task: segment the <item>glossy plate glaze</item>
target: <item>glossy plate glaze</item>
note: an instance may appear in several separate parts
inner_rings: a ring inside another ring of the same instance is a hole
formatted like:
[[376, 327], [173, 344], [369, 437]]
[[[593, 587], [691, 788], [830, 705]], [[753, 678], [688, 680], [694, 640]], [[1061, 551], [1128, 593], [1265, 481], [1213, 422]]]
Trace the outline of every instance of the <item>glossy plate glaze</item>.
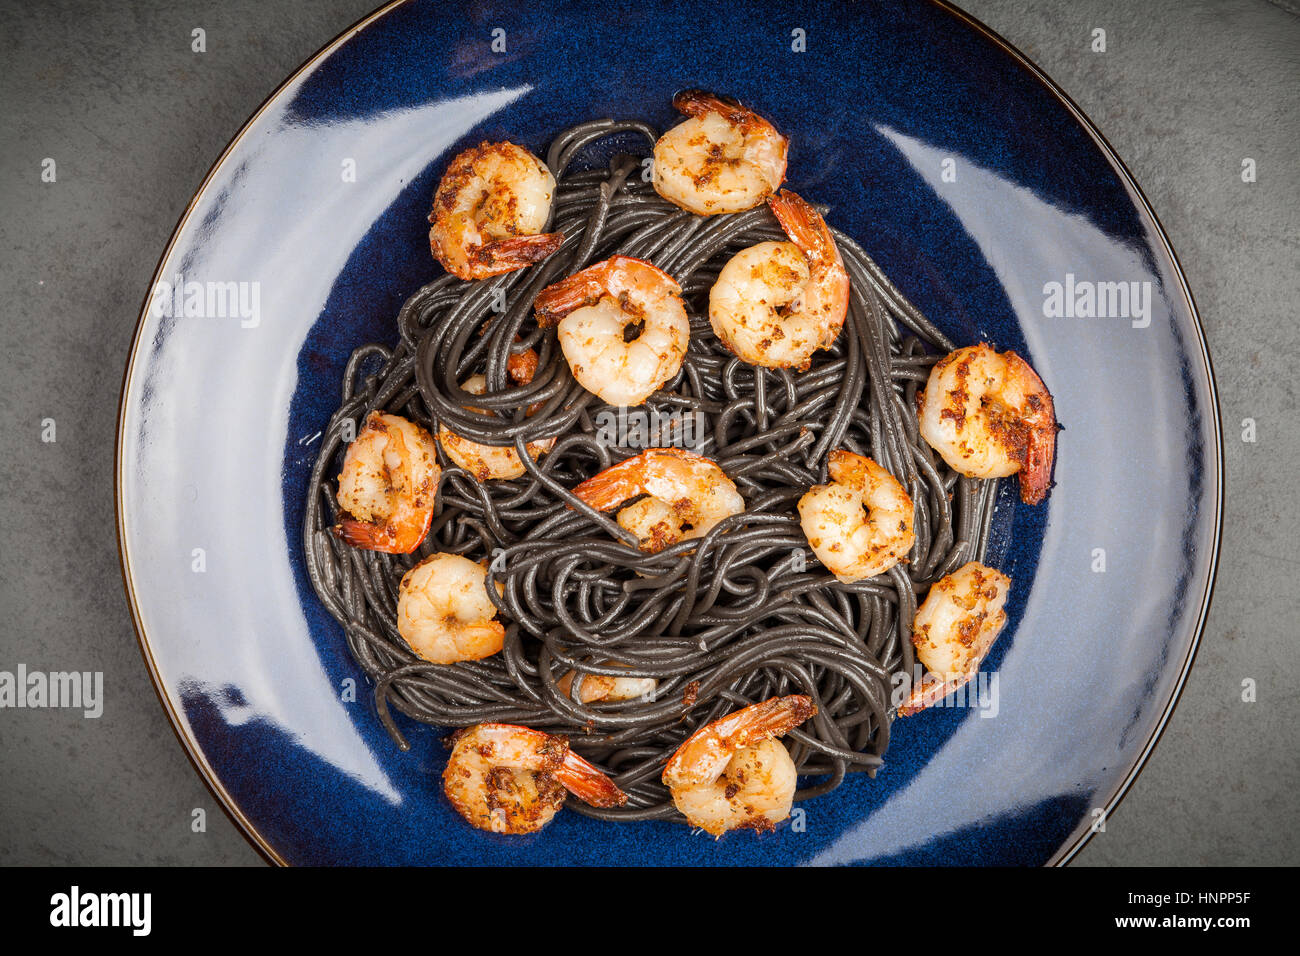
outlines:
[[[263, 852], [283, 863], [752, 864], [942, 863], [1037, 864], [1067, 860], [1128, 785], [1167, 719], [1193, 655], [1213, 579], [1220, 508], [1220, 442], [1212, 375], [1193, 305], [1169, 246], [1135, 185], [1094, 129], [1042, 75], [994, 36], [959, 12], [926, 2], [800, 6], [798, 15], [739, 8], [720, 21], [702, 4], [471, 5], [464, 11], [418, 1], [381, 10], [322, 51], [270, 98], [216, 164], [165, 250], [139, 325], [121, 404], [117, 488], [124, 572], [145, 656], [176, 732], [213, 789]], [[452, 152], [482, 139], [512, 139], [539, 151], [561, 127], [606, 114], [672, 124], [671, 94], [688, 85], [723, 91], [757, 108], [791, 136], [790, 187], [831, 207], [828, 219], [857, 238], [923, 310], [960, 344], [986, 340], [1026, 355], [1052, 389], [1062, 423], [1055, 488], [1045, 507], [1022, 507], [1006, 482], [989, 560], [1014, 577], [1008, 625], [985, 668], [998, 676], [997, 709], [937, 709], [897, 723], [884, 770], [806, 805], [801, 827], [715, 840], [672, 824], [601, 824], [566, 811], [537, 836], [503, 839], [469, 829], [440, 797], [441, 733], [405, 722], [413, 750], [399, 753], [376, 720], [362, 673], [306, 580], [298, 550], [304, 488], [316, 436], [337, 404], [344, 359], [361, 342], [396, 340], [394, 317], [405, 297], [436, 274], [424, 220], [437, 179]], [[1107, 317], [1085, 315], [1088, 288], [1108, 299]], [[1051, 297], [1056, 282], [1072, 307]]]

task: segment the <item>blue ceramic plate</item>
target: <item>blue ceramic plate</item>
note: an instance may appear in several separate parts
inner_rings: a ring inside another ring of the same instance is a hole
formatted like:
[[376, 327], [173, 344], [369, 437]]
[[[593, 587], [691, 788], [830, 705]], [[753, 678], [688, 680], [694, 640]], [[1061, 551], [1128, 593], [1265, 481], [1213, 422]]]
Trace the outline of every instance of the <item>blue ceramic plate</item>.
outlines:
[[[375, 13], [312, 59], [268, 100], [219, 159], [170, 240], [140, 319], [121, 404], [116, 491], [124, 572], [145, 656], [171, 721], [202, 774], [252, 840], [272, 859], [288, 863], [1037, 864], [1067, 860], [1129, 785], [1168, 717], [1193, 656], [1213, 577], [1220, 517], [1221, 448], [1212, 374], [1193, 304], [1169, 245], [1139, 190], [1096, 131], [1047, 79], [996, 36], [958, 12], [929, 2], [729, 9], [724, 21], [703, 5], [605, 2], [550, 5], [404, 3]], [[897, 724], [884, 769], [808, 804], [804, 828], [715, 840], [665, 822], [615, 826], [564, 812], [540, 835], [507, 839], [472, 830], [443, 802], [438, 777], [445, 755], [437, 731], [405, 721], [413, 751], [400, 753], [377, 722], [361, 671], [306, 579], [297, 546], [313, 442], [337, 403], [345, 358], [361, 342], [396, 340], [395, 314], [406, 297], [438, 272], [429, 254], [425, 213], [448, 156], [471, 141], [510, 138], [539, 151], [559, 129], [606, 114], [672, 125], [671, 94], [688, 85], [730, 93], [773, 119], [791, 138], [789, 186], [830, 208], [829, 220], [857, 238], [913, 300], [959, 344], [987, 340], [1026, 355], [1054, 393], [1062, 432], [1054, 493], [1034, 510], [1003, 494], [989, 560], [1014, 577], [1009, 624], [985, 667], [999, 676], [998, 712], [939, 708]]]

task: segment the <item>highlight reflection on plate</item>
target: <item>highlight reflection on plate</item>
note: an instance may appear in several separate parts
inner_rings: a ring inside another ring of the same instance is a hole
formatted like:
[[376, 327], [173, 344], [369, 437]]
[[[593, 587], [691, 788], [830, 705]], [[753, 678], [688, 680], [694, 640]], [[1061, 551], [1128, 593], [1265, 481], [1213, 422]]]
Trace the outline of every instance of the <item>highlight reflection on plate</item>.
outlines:
[[[118, 451], [119, 526], [127, 585], [146, 657], [172, 721], [200, 769], [252, 838], [274, 859], [295, 863], [1043, 863], [1068, 857], [1135, 772], [1172, 706], [1195, 647], [1213, 575], [1220, 511], [1220, 446], [1213, 383], [1197, 319], [1179, 269], [1152, 213], [1108, 149], [1052, 86], [964, 16], [932, 3], [800, 8], [808, 49], [795, 54], [784, 18], [763, 10], [732, 11], [725, 28], [701, 37], [702, 5], [629, 9], [619, 31], [605, 31], [603, 6], [575, 3], [544, 11], [478, 3], [461, 16], [426, 2], [387, 7], [314, 58], [266, 103], [211, 172], [162, 258], [155, 279], [181, 289], [146, 301], [124, 389]], [[472, 141], [509, 138], [539, 150], [563, 126], [607, 114], [671, 124], [671, 93], [689, 85], [720, 90], [753, 104], [791, 136], [790, 187], [830, 207], [830, 220], [861, 242], [908, 295], [960, 345], [984, 339], [1026, 355], [1052, 389], [1061, 423], [1055, 489], [1044, 508], [1026, 509], [1004, 488], [988, 560], [1014, 578], [1007, 628], [985, 667], [997, 677], [997, 712], [944, 708], [898, 722], [883, 771], [805, 804], [804, 827], [714, 841], [668, 823], [604, 824], [564, 812], [538, 836], [505, 839], [471, 830], [441, 799], [437, 777], [446, 756], [437, 731], [404, 721], [413, 750], [400, 754], [376, 721], [363, 675], [305, 578], [297, 548], [313, 442], [337, 403], [344, 360], [359, 343], [396, 340], [394, 317], [404, 298], [434, 275], [424, 219], [437, 178], [451, 153]], [[1045, 289], [1070, 283], [1135, 283], [1142, 293], [1121, 314], [1088, 318], [1054, 315]], [[507, 53], [490, 51], [494, 28], [506, 30]]]

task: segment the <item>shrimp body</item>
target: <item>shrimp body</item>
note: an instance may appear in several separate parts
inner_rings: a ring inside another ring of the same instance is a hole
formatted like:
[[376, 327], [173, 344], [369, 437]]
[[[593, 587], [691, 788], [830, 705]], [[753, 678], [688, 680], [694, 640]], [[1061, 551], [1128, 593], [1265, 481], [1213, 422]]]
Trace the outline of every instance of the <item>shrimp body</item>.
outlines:
[[1011, 582], [1009, 577], [977, 562], [969, 562], [958, 570], [934, 583], [916, 614], [912, 636], [917, 658], [933, 674], [933, 679], [917, 685], [907, 700], [899, 708], [899, 715], [911, 715], [941, 700], [973, 677], [1006, 622], [1006, 615], [1003, 609]]
[[844, 323], [849, 303], [849, 279], [839, 251], [824, 220], [806, 201], [786, 189], [768, 201], [791, 242], [763, 242], [740, 251], [724, 266], [710, 292], [709, 317], [712, 329], [726, 347], [743, 360], [753, 365], [807, 369], [815, 350], [832, 347]]
[[592, 806], [605, 807], [624, 805], [628, 798], [606, 775], [570, 749], [567, 739], [524, 727], [502, 724], [479, 724], [458, 733], [443, 776], [444, 792], [455, 809], [473, 826], [496, 833], [517, 834], [534, 832], [546, 826], [562, 806], [568, 791]]
[[622, 509], [616, 517], [619, 525], [637, 535], [642, 551], [655, 553], [679, 541], [701, 537], [726, 517], [741, 513], [744, 509], [744, 501], [731, 480], [715, 462], [703, 456], [675, 448], [656, 448], [647, 450], [607, 469], [578, 485], [573, 491], [576, 496], [596, 510], [607, 511], [637, 496], [648, 496]]
[[576, 381], [610, 405], [637, 406], [678, 373], [687, 349], [690, 329], [680, 286], [666, 273], [647, 262], [626, 256], [614, 256], [543, 289], [535, 299], [536, 318], [541, 326], [558, 325], [558, 340]]
[[[579, 686], [578, 698], [582, 703], [603, 702], [617, 702], [640, 699], [651, 699], [657, 687], [657, 680], [653, 678], [626, 677], [598, 674], [584, 674]], [[557, 681], [557, 688], [566, 696], [571, 695], [573, 683], [577, 676], [576, 671], [569, 671]]]
[[955, 350], [933, 366], [924, 393], [918, 396], [920, 433], [949, 466], [965, 476], [989, 479], [1019, 473], [1021, 499], [1027, 504], [1038, 504], [1044, 499], [1050, 486], [1057, 428], [1052, 398], [1038, 374], [1015, 352], [998, 353], [985, 343]]
[[[477, 443], [454, 433], [444, 425], [439, 425], [438, 440], [449, 459], [481, 481], [514, 479], [522, 476], [526, 469], [514, 446], [490, 446]], [[555, 437], [527, 443], [526, 450], [535, 462], [555, 445]], [[473, 375], [461, 385], [462, 389], [471, 394], [480, 395], [486, 392], [486, 378], [482, 375]]]
[[[502, 650], [505, 633], [503, 624], [495, 619], [496, 609], [485, 589], [486, 570], [483, 566], [463, 556], [447, 553], [434, 553], [404, 574], [399, 587], [397, 617], [399, 634], [420, 658], [438, 664], [449, 664], [488, 657]], [[497, 583], [498, 593], [503, 592], [503, 585]]]
[[831, 483], [812, 487], [797, 503], [802, 527], [810, 545], [820, 561], [842, 582], [849, 583], [884, 573], [905, 557], [915, 541], [913, 501], [896, 478], [872, 459], [839, 449], [830, 452], [828, 466]]
[[561, 233], [540, 234], [547, 220], [557, 184], [548, 167], [526, 149], [508, 142], [484, 143], [459, 153], [451, 162], [436, 191], [430, 215], [430, 243], [433, 254], [447, 271], [463, 279], [482, 279], [519, 269], [541, 260], [557, 251], [564, 240]]
[[788, 140], [767, 120], [740, 105], [695, 89], [676, 94], [672, 105], [689, 118], [660, 137], [654, 148], [653, 186], [660, 195], [679, 206], [700, 215], [738, 212], [755, 207], [781, 186], [786, 170]]
[[661, 778], [669, 788], [676, 806], [691, 824], [717, 837], [730, 829], [745, 828], [761, 831], [771, 830], [789, 815], [796, 786], [797, 770], [786, 748], [776, 739], [814, 715], [817, 710], [810, 697], [798, 695], [773, 698], [738, 710], [696, 730], [669, 759]]
[[410, 553], [420, 546], [431, 523], [441, 471], [432, 438], [422, 427], [401, 417], [376, 411], [368, 415], [359, 434], [348, 446], [339, 478], [338, 501], [340, 508], [348, 514], [336, 526], [335, 533], [353, 547], [390, 553]]

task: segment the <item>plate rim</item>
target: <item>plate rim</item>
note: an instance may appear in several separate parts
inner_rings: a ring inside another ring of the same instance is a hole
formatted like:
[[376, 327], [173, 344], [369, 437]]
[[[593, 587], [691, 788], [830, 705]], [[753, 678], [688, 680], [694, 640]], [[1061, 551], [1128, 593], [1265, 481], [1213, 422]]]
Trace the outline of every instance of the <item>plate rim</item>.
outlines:
[[[115, 525], [118, 559], [132, 625], [154, 691], [189, 762], [226, 815], [267, 862], [284, 867], [290, 864], [261, 834], [222, 783], [192, 736], [182, 730], [182, 723], [167, 694], [142, 621], [127, 548], [123, 471], [123, 449], [131, 379], [140, 355], [152, 292], [176, 243], [214, 177], [264, 112], [299, 78], [365, 28], [409, 0], [390, 0], [341, 31], [289, 74], [261, 102], [222, 149], [186, 205], [159, 256], [138, 313], [119, 392], [113, 465]], [[1224, 445], [1217, 383], [1202, 321], [1185, 273], [1162, 222], [1126, 164], [1091, 119], [1054, 80], [1007, 39], [949, 0], [925, 0], [984, 38], [1009, 58], [1060, 103], [1084, 130], [1119, 177], [1124, 188], [1150, 218], [1155, 236], [1169, 259], [1193, 327], [1206, 378], [1213, 439], [1214, 517], [1212, 540], [1196, 622], [1177, 677], [1153, 731], [1128, 771], [1103, 802], [1101, 819], [1109, 819], [1137, 779], [1162, 736], [1178, 704], [1200, 646], [1212, 602], [1222, 543], [1224, 492]], [[1085, 819], [1043, 865], [1052, 867], [1068, 865], [1095, 834]]]
[[[1119, 175], [1123, 184], [1150, 218], [1157, 237], [1172, 265], [1195, 331], [1209, 392], [1209, 407], [1214, 443], [1214, 526], [1200, 609], [1177, 679], [1155, 727], [1125, 776], [1113, 789], [1102, 806], [1101, 821], [1109, 819], [1140, 774], [1163, 734], [1176, 708], [1200, 646], [1213, 597], [1222, 542], [1224, 495], [1225, 453], [1217, 382], [1202, 322], [1188, 280], [1163, 224], [1132, 173], [1111, 144], [1078, 104], [1041, 68], [1005, 38], [972, 15], [947, 0], [929, 0], [998, 46], [1060, 102], [1091, 138]], [[1084, 848], [1097, 831], [1084, 820], [1043, 866], [1065, 866]]]

